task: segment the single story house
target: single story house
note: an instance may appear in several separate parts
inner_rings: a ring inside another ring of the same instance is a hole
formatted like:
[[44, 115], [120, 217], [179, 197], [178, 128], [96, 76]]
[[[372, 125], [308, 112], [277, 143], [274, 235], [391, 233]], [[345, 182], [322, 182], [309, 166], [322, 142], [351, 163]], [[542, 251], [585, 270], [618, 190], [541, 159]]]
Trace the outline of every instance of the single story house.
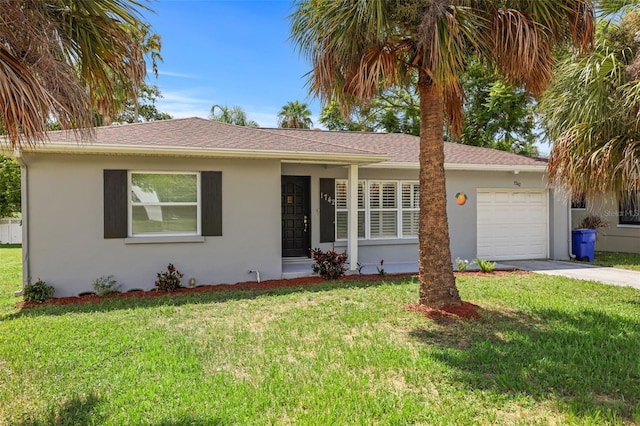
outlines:
[[[417, 272], [419, 137], [401, 134], [368, 133], [240, 127], [198, 118], [189, 118], [96, 128], [91, 135], [62, 131], [49, 133], [49, 140], [35, 147], [26, 146], [11, 153], [22, 165], [24, 284], [40, 279], [55, 287], [57, 297], [70, 296], [92, 291], [92, 282], [98, 277], [113, 274], [124, 290], [153, 288], [157, 272], [164, 271], [170, 262], [185, 274], [184, 281], [199, 284], [231, 283], [287, 277], [292, 265], [302, 265], [310, 275], [309, 248], [348, 250], [352, 269], [365, 264], [364, 273], [375, 273], [378, 263], [412, 265]], [[568, 259], [570, 209], [566, 198], [545, 186], [546, 161], [494, 150], [446, 142], [445, 147], [448, 211], [452, 257], [467, 259], [478, 257], [496, 260], [545, 258]]]

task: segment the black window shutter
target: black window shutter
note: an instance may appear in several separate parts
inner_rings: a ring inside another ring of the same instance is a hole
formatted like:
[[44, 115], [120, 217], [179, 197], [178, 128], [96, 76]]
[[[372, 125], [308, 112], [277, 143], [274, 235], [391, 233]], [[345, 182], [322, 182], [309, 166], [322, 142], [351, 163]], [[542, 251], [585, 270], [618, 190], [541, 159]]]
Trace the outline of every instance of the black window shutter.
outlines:
[[103, 178], [104, 184], [104, 238], [126, 238], [128, 233], [127, 220], [128, 213], [127, 210], [128, 206], [127, 199], [127, 170], [104, 170]]
[[320, 242], [335, 242], [335, 179], [325, 178], [320, 178]]
[[201, 195], [202, 199], [201, 206], [201, 218], [202, 222], [201, 229], [203, 236], [222, 236], [222, 187], [221, 172], [213, 171], [203, 171], [201, 174]]

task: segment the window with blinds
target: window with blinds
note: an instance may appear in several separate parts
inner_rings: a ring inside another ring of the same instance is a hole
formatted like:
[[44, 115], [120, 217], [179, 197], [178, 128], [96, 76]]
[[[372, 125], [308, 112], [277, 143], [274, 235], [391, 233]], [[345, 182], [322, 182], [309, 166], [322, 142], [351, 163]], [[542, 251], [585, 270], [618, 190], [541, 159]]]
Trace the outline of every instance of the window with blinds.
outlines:
[[[336, 218], [336, 239], [341, 240], [346, 240], [348, 237], [348, 210], [347, 206], [348, 194], [348, 185], [347, 181], [337, 181], [336, 182], [335, 196]], [[358, 181], [358, 238], [365, 239], [365, 204], [364, 193], [365, 181]]]
[[402, 237], [418, 237], [419, 217], [419, 203], [420, 201], [419, 182], [406, 182], [402, 184]]
[[369, 182], [369, 215], [370, 219], [369, 224], [370, 238], [397, 238], [398, 234], [397, 186], [396, 182]]
[[[413, 238], [418, 236], [419, 212], [419, 183], [412, 181], [358, 181], [358, 239]], [[336, 180], [335, 194], [336, 216], [336, 240], [345, 240], [348, 236], [348, 211], [347, 207], [348, 191], [348, 182], [344, 180]]]

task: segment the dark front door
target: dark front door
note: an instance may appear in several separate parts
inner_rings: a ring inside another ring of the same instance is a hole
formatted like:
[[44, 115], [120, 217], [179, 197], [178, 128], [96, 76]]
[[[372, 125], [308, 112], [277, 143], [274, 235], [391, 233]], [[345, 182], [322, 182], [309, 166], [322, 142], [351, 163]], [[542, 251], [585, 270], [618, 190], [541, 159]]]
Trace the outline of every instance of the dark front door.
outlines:
[[307, 176], [282, 176], [281, 181], [282, 185], [281, 196], [282, 232], [282, 253], [283, 257], [287, 257], [310, 256], [310, 232], [311, 228], [310, 217], [310, 178]]

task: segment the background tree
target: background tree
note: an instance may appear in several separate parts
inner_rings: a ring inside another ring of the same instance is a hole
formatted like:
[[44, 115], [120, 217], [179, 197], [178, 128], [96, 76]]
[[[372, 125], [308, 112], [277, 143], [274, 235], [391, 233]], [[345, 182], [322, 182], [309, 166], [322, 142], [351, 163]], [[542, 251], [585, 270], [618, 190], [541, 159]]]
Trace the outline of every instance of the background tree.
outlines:
[[331, 101], [322, 108], [319, 118], [319, 122], [329, 130], [338, 131], [375, 131], [377, 127], [370, 113], [370, 108], [361, 106], [355, 106], [352, 110], [345, 113], [335, 101]]
[[86, 1], [64, 0], [14, 0], [2, 3], [2, 18], [0, 24], [0, 120], [12, 145], [29, 144], [44, 138], [48, 120], [53, 119], [66, 128], [90, 128], [93, 124], [93, 107], [99, 105], [103, 114], [112, 114], [117, 108], [118, 92], [126, 93], [129, 98], [136, 96], [138, 88], [146, 76], [146, 62], [140, 42], [149, 27], [141, 21], [140, 11], [148, 9], [139, 0], [98, 0]]
[[535, 113], [535, 100], [531, 94], [506, 82], [499, 74], [495, 68], [476, 62], [471, 62], [465, 71], [461, 80], [466, 96], [463, 106], [464, 110], [464, 118], [462, 134], [460, 138], [451, 138], [456, 142], [472, 145], [497, 149], [532, 156], [538, 155], [538, 151], [535, 145], [537, 138], [535, 131], [536, 124]]
[[311, 117], [311, 112], [306, 103], [302, 103], [296, 100], [297, 101], [290, 101], [285, 105], [282, 108], [278, 114], [278, 126], [282, 128], [292, 128], [309, 129], [313, 124]]
[[136, 102], [132, 100], [127, 101], [122, 111], [118, 112], [113, 118], [113, 121], [123, 123], [145, 122], [152, 121], [172, 119], [173, 118], [169, 113], [157, 111], [156, 102], [162, 96], [157, 85], [151, 85], [143, 83], [140, 89], [138, 98]]
[[21, 212], [21, 181], [20, 168], [17, 162], [7, 157], [0, 156], [0, 218], [13, 216], [15, 214]]
[[551, 80], [553, 60], [552, 47], [568, 41], [586, 49], [592, 42], [594, 21], [592, 3], [587, 0], [539, 0], [532, 2], [501, 0], [490, 1], [452, 0], [362, 0], [357, 2], [301, 0], [295, 3], [296, 9], [292, 15], [292, 38], [301, 50], [312, 62], [309, 84], [312, 92], [326, 100], [336, 100], [343, 106], [371, 99], [382, 89], [395, 85], [407, 85], [412, 75], [417, 73], [420, 104], [420, 216], [419, 241], [420, 303], [434, 307], [461, 304], [453, 275], [446, 205], [443, 128], [446, 122], [454, 136], [461, 134], [464, 96], [460, 78], [470, 58], [475, 57], [496, 67], [507, 80], [535, 94], [540, 94]]
[[[539, 155], [535, 144], [539, 136], [535, 132], [536, 126], [535, 99], [523, 90], [504, 81], [495, 70], [488, 66], [473, 62], [466, 69], [461, 78], [462, 87], [466, 96], [463, 105], [463, 128], [461, 137], [445, 136], [448, 141], [503, 150], [530, 156]], [[374, 131], [381, 130], [390, 133], [404, 133], [419, 136], [420, 122], [419, 97], [416, 91], [417, 80], [413, 77], [407, 87], [394, 86], [375, 95], [371, 102], [365, 107], [358, 105], [346, 118], [340, 106], [334, 101], [324, 106], [319, 121], [330, 130]]]
[[575, 197], [584, 194], [590, 199], [595, 199], [605, 194], [620, 194], [624, 197], [635, 191], [640, 191], [640, 82], [640, 40], [637, 35], [640, 31], [640, 14], [637, 5], [618, 22], [604, 20], [599, 27], [595, 50], [590, 54], [566, 57], [559, 65], [553, 86], [548, 90], [540, 104], [545, 129], [553, 143], [548, 166], [550, 183], [567, 191]]
[[[239, 106], [234, 106], [230, 107], [226, 106], [215, 105], [211, 108], [209, 117], [211, 120], [240, 126], [259, 127], [258, 123], [252, 120], [248, 120], [245, 111]], [[216, 115], [215, 109], [218, 107], [219, 111]]]

